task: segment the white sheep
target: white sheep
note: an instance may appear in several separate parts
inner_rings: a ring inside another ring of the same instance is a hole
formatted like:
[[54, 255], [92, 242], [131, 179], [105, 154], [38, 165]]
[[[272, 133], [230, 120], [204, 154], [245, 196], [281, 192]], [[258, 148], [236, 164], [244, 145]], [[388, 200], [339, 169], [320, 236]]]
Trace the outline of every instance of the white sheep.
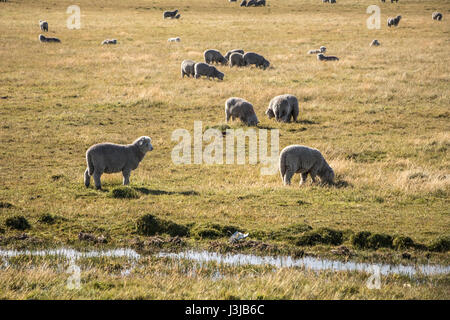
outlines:
[[231, 54], [236, 52], [239, 53], [243, 55], [244, 54], [244, 50], [240, 49], [234, 49], [229, 51], [225, 54], [224, 58], [227, 60], [229, 60], [229, 59], [231, 55]]
[[234, 66], [240, 67], [245, 66], [244, 55], [238, 52], [235, 52], [231, 54], [229, 58], [229, 64], [230, 68]]
[[186, 74], [189, 78], [190, 76], [194, 77], [195, 75], [195, 66], [196, 62], [192, 60], [184, 60], [181, 64], [181, 74], [183, 79]]
[[194, 65], [194, 69], [195, 73], [194, 78], [198, 79], [202, 76], [206, 76], [208, 79], [213, 78], [218, 78], [219, 80], [223, 80], [224, 76], [225, 75], [216, 68], [216, 67], [205, 63], [199, 62]]
[[168, 42], [180, 42], [181, 41], [180, 37], [176, 37], [174, 38], [170, 38], [169, 37]]
[[309, 49], [308, 54], [312, 54], [325, 53], [326, 51], [326, 47], [324, 46], [322, 46], [318, 49], [310, 50]]
[[107, 40], [103, 40], [101, 44], [104, 45], [117, 44], [117, 39], [105, 39]]
[[389, 18], [387, 19], [387, 23], [388, 27], [394, 26], [397, 27], [402, 17], [399, 14], [397, 17], [393, 18]]
[[332, 184], [334, 181], [335, 175], [333, 169], [328, 164], [322, 155], [319, 150], [301, 145], [290, 145], [281, 151], [279, 159], [279, 168], [282, 180], [285, 185], [291, 185], [291, 179], [295, 173], [301, 173], [301, 179], [300, 184], [304, 184], [309, 173], [313, 182], [316, 182], [316, 176], [319, 176], [322, 182]]
[[241, 121], [249, 126], [256, 126], [259, 122], [253, 108], [252, 104], [241, 98], [233, 97], [226, 100], [225, 105], [225, 109], [226, 123], [230, 120], [240, 119]]
[[432, 15], [432, 19], [434, 20], [441, 21], [443, 16], [442, 13], [438, 12], [433, 12]]
[[299, 114], [299, 108], [298, 99], [294, 96], [290, 94], [281, 95], [274, 97], [270, 102], [266, 114], [270, 118], [268, 119], [274, 118], [278, 121], [282, 121], [286, 123], [290, 122], [292, 117], [295, 123]]
[[90, 183], [90, 177], [93, 176], [96, 189], [101, 189], [101, 175], [104, 173], [113, 173], [122, 172], [123, 176], [123, 184], [128, 186], [131, 171], [136, 169], [148, 151], [152, 151], [153, 149], [150, 138], [146, 136], [142, 136], [134, 141], [132, 144], [124, 145], [109, 143], [102, 143], [91, 146], [86, 153], [87, 168], [84, 174], [84, 182], [86, 187], [89, 187]]

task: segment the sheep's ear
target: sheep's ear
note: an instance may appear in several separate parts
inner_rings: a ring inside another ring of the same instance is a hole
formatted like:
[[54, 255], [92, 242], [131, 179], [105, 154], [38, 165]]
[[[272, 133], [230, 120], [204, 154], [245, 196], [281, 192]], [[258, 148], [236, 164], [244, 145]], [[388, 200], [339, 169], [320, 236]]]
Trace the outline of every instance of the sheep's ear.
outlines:
[[144, 139], [145, 138], [143, 138], [139, 140], [138, 144], [141, 146], [143, 145]]

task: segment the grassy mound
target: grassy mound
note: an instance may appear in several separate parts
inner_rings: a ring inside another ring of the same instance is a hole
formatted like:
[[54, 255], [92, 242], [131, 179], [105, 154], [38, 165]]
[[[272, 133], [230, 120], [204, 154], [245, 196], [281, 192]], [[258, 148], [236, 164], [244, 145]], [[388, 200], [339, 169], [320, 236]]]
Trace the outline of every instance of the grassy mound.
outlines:
[[135, 190], [132, 188], [124, 186], [119, 186], [121, 187], [116, 187], [111, 190], [110, 193], [110, 197], [114, 198], [123, 199], [135, 199], [139, 198], [139, 193]]
[[302, 246], [310, 246], [318, 244], [338, 245], [342, 244], [343, 238], [343, 232], [327, 228], [320, 228], [316, 230], [311, 230], [306, 232], [297, 239], [296, 244]]
[[222, 237], [230, 237], [235, 231], [241, 231], [237, 227], [229, 225], [223, 225], [211, 223], [204, 223], [200, 224], [194, 224], [190, 231], [191, 236], [197, 239], [214, 239]]
[[12, 216], [14, 217], [7, 218], [5, 222], [5, 225], [10, 228], [12, 229], [21, 230], [25, 230], [31, 228], [31, 226], [26, 218], [22, 216]]
[[446, 252], [450, 250], [450, 236], [441, 236], [443, 237], [439, 237], [432, 242], [428, 247], [430, 251], [441, 252]]
[[168, 220], [161, 219], [156, 217], [151, 214], [146, 214], [138, 219], [136, 225], [137, 232], [142, 235], [151, 236], [158, 234], [167, 234], [171, 236], [186, 236], [189, 234], [189, 230], [186, 226], [178, 224]]

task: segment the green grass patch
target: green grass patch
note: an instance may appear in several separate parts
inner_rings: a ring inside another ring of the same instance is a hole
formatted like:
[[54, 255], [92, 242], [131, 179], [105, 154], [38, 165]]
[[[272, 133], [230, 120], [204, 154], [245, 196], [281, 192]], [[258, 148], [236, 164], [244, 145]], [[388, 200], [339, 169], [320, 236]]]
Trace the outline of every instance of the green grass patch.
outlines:
[[151, 214], [145, 214], [137, 220], [136, 225], [136, 229], [139, 234], [148, 236], [152, 236], [158, 234], [167, 234], [171, 236], [186, 236], [189, 234], [189, 230], [186, 226], [179, 224], [173, 222], [168, 220], [158, 218]]
[[10, 228], [12, 229], [21, 230], [25, 230], [31, 228], [31, 226], [27, 219], [23, 216], [12, 216], [14, 217], [10, 217], [5, 220], [5, 225]]

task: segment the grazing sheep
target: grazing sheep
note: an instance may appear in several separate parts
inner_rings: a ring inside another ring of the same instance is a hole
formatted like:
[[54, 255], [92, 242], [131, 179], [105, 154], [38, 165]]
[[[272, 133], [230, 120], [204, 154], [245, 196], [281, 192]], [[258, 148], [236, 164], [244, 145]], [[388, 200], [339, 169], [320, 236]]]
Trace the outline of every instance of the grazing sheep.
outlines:
[[314, 183], [316, 180], [316, 175], [318, 175], [323, 183], [333, 183], [335, 175], [333, 169], [328, 164], [322, 155], [319, 150], [300, 145], [291, 145], [281, 150], [279, 161], [279, 168], [284, 185], [290, 185], [292, 176], [296, 173], [301, 173], [301, 179], [300, 184], [305, 184], [307, 177], [309, 173]]
[[388, 27], [395, 26], [397, 27], [402, 17], [399, 14], [397, 17], [393, 18], [389, 18], [387, 19], [387, 23]]
[[375, 39], [371, 42], [370, 46], [380, 46], [380, 44], [378, 40], [376, 39]]
[[244, 54], [244, 61], [246, 66], [254, 64], [257, 67], [262, 67], [264, 70], [270, 66], [270, 63], [262, 56], [253, 52], [248, 52]]
[[244, 123], [250, 126], [256, 126], [259, 122], [253, 108], [252, 104], [241, 98], [233, 97], [228, 99], [225, 103], [225, 109], [226, 121], [227, 123], [230, 119], [234, 120], [238, 118]]
[[103, 173], [111, 173], [122, 172], [123, 176], [123, 184], [128, 185], [131, 171], [136, 169], [148, 151], [152, 151], [153, 149], [150, 138], [146, 136], [142, 136], [134, 141], [133, 144], [123, 145], [108, 143], [102, 143], [91, 146], [86, 153], [87, 168], [84, 174], [84, 182], [86, 187], [89, 187], [90, 183], [90, 177], [93, 176], [96, 188], [101, 190], [101, 182], [100, 178]]
[[194, 67], [196, 63], [195, 61], [191, 60], [184, 60], [181, 64], [181, 74], [183, 79], [186, 74], [189, 78], [190, 76], [194, 77], [195, 75], [195, 71]]
[[321, 46], [319, 49], [311, 50], [308, 51], [308, 54], [313, 54], [324, 53], [326, 52], [326, 48], [325, 46]]
[[213, 66], [205, 63], [199, 62], [194, 65], [194, 69], [195, 73], [194, 77], [197, 79], [201, 76], [206, 76], [209, 80], [212, 76], [212, 78], [218, 78], [219, 80], [223, 80], [224, 76], [225, 75]]
[[174, 17], [175, 19], [178, 12], [178, 10], [173, 10], [175, 11], [166, 11], [163, 13], [163, 17], [164, 19], [169, 18], [173, 19]]
[[228, 60], [224, 57], [222, 55], [218, 50], [213, 49], [209, 49], [204, 52], [204, 58], [206, 63], [210, 64], [215, 62], [223, 65], [227, 64]]
[[264, 0], [257, 0], [255, 4], [256, 7], [260, 6], [264, 6], [266, 5], [266, 1]]
[[278, 121], [282, 121], [288, 124], [291, 120], [291, 116], [296, 123], [299, 113], [299, 106], [297, 98], [294, 96], [289, 94], [280, 95], [275, 97], [270, 101], [269, 106], [266, 112], [266, 114], [270, 119], [274, 117]]
[[47, 32], [48, 32], [48, 23], [46, 21], [40, 20], [39, 22], [40, 28], [42, 31]]
[[104, 45], [117, 44], [117, 39], [107, 39], [101, 42], [103, 43], [100, 44]]
[[44, 35], [40, 34], [39, 37], [39, 41], [42, 42], [55, 42], [59, 43], [61, 42], [60, 39], [56, 38], [46, 37]]
[[242, 0], [242, 2], [240, 4], [241, 7], [243, 7], [247, 6], [247, 1], [246, 0]]
[[246, 7], [255, 6], [256, 6], [257, 0], [249, 0], [247, 3]]
[[339, 58], [335, 56], [326, 56], [322, 53], [318, 53], [320, 54], [317, 54], [317, 59], [321, 61], [339, 61]]
[[170, 38], [169, 37], [168, 42], [179, 42], [182, 40], [178, 37], [174, 38]]
[[245, 66], [244, 55], [238, 52], [233, 52], [235, 53], [232, 53], [229, 59], [229, 62], [230, 68], [234, 66], [240, 67]]
[[231, 54], [236, 52], [242, 54], [242, 55], [244, 54], [244, 50], [240, 49], [234, 49], [229, 51], [225, 54], [224, 58], [225, 56], [225, 59], [229, 60], [229, 59], [231, 55]]
[[229, 2], [236, 2], [238, 0], [229, 0]]
[[441, 21], [443, 16], [442, 13], [438, 12], [433, 12], [432, 15], [432, 19], [434, 20]]

